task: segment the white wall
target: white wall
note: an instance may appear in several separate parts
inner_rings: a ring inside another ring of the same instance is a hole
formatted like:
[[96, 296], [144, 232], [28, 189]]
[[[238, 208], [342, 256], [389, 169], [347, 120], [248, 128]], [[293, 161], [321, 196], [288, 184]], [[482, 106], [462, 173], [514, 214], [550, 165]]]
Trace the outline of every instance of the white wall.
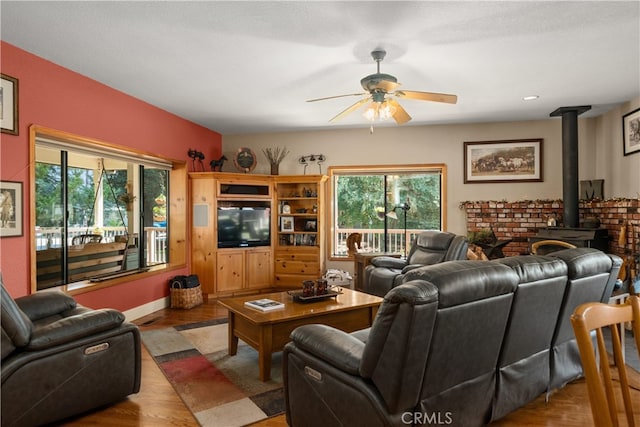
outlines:
[[623, 156], [622, 116], [640, 107], [640, 96], [633, 100], [618, 107], [599, 117], [594, 119], [595, 125], [594, 135], [597, 142], [592, 156], [595, 170], [594, 174], [605, 180], [604, 199], [617, 197], [624, 198], [640, 198], [640, 153]]
[[[253, 173], [269, 174], [270, 166], [261, 149], [268, 147], [287, 147], [291, 152], [280, 166], [280, 174], [303, 174], [303, 168], [297, 160], [301, 155], [324, 154], [328, 159], [322, 166], [322, 173], [326, 173], [328, 166], [349, 165], [365, 165], [443, 163], [448, 167], [447, 230], [459, 234], [466, 234], [465, 214], [459, 207], [460, 202], [470, 200], [511, 200], [562, 199], [562, 161], [561, 157], [562, 129], [561, 117], [537, 121], [468, 124], [464, 125], [408, 126], [378, 127], [371, 135], [368, 128], [301, 132], [223, 136], [223, 151], [230, 160], [225, 166], [225, 171], [236, 171], [231, 160], [238, 147], [251, 147], [258, 157], [258, 164]], [[605, 198], [622, 197], [640, 197], [640, 153], [624, 157], [622, 153], [622, 115], [640, 106], [640, 97], [597, 118], [578, 119], [579, 145], [579, 180], [605, 179]], [[463, 142], [469, 141], [506, 140], [507, 139], [544, 138], [544, 182], [531, 183], [463, 184]], [[318, 167], [308, 166], [307, 174], [318, 173]]]

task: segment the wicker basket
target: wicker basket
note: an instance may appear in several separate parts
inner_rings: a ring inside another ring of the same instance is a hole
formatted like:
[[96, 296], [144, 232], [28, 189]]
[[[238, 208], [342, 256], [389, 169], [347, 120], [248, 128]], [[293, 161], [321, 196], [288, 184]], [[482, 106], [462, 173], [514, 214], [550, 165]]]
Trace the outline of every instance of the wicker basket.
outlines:
[[190, 309], [203, 303], [203, 298], [200, 284], [196, 287], [186, 288], [174, 286], [175, 282], [170, 287], [171, 308], [177, 308]]

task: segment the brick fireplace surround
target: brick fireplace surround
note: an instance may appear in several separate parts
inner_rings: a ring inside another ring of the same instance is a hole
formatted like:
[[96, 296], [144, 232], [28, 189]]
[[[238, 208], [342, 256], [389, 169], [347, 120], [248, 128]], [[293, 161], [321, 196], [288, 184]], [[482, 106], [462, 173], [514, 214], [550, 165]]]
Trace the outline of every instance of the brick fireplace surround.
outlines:
[[[562, 200], [527, 200], [514, 202], [502, 201], [468, 201], [460, 203], [460, 208], [465, 210], [467, 219], [467, 232], [492, 228], [498, 240], [513, 240], [502, 249], [505, 256], [512, 256], [528, 253], [529, 247], [528, 238], [535, 236], [540, 228], [546, 228], [548, 216], [554, 216], [558, 221], [558, 226], [562, 226], [563, 206]], [[613, 199], [602, 201], [582, 201], [579, 205], [580, 227], [585, 218], [592, 217], [599, 219], [601, 223], [600, 227], [608, 229], [609, 239], [609, 253], [621, 256], [625, 255], [625, 248], [618, 245], [621, 227], [625, 222], [635, 226], [636, 240], [640, 231], [640, 199]], [[631, 227], [628, 227], [626, 250], [631, 250], [632, 240]]]

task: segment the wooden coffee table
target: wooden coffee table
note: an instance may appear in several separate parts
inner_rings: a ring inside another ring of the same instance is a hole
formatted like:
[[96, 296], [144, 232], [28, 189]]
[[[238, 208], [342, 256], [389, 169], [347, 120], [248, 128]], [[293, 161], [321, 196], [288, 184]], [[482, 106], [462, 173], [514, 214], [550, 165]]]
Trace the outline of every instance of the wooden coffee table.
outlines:
[[[371, 326], [383, 298], [343, 288], [340, 295], [319, 301], [303, 303], [293, 301], [293, 297], [284, 292], [227, 298], [217, 301], [228, 310], [229, 337], [228, 348], [229, 355], [236, 355], [239, 338], [258, 351], [259, 359], [259, 376], [261, 381], [268, 381], [271, 376], [271, 353], [281, 351], [286, 343], [290, 341], [290, 334], [298, 326], [315, 323], [328, 325], [347, 332], [351, 332]], [[264, 312], [246, 307], [244, 302], [261, 298], [267, 298], [285, 303], [285, 308], [268, 312]]]

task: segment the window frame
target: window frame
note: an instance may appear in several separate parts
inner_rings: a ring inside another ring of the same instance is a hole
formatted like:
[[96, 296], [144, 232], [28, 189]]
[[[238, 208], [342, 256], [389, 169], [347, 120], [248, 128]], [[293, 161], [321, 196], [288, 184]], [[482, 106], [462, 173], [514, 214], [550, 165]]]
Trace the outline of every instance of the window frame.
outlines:
[[384, 175], [395, 175], [405, 173], [432, 173], [437, 170], [441, 176], [441, 207], [441, 230], [447, 230], [447, 166], [443, 163], [431, 163], [427, 164], [391, 165], [365, 165], [343, 166], [330, 166], [327, 172], [329, 177], [328, 182], [328, 200], [330, 204], [330, 208], [326, 210], [326, 216], [325, 220], [328, 225], [329, 241], [327, 247], [327, 258], [331, 261], [345, 261], [352, 260], [354, 257], [346, 256], [338, 256], [334, 255], [335, 235], [335, 210], [333, 205], [336, 195], [336, 190], [334, 184], [334, 176], [339, 175], [365, 175], [369, 174]]
[[173, 159], [139, 150], [65, 132], [38, 125], [30, 125], [29, 130], [29, 198], [31, 207], [29, 216], [30, 238], [30, 279], [32, 293], [41, 292], [37, 290], [36, 242], [33, 234], [36, 226], [36, 211], [35, 207], [36, 193], [36, 183], [35, 172], [37, 139], [48, 139], [91, 151], [100, 150], [111, 153], [120, 153], [124, 156], [140, 159], [140, 163], [161, 163], [172, 165], [169, 174], [169, 186], [171, 190], [167, 201], [171, 209], [171, 215], [167, 218], [169, 231], [168, 235], [169, 243], [168, 263], [152, 266], [146, 271], [98, 282], [83, 281], [65, 284], [44, 290], [61, 290], [73, 295], [92, 291], [176, 270], [185, 268], [187, 263], [187, 197], [188, 169], [186, 161]]

